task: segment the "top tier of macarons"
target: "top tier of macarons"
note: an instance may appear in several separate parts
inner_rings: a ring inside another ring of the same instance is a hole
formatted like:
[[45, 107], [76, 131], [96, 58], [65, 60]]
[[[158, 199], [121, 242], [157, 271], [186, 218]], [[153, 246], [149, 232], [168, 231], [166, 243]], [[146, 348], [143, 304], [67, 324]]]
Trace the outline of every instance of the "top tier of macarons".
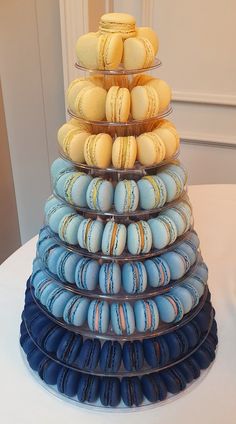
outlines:
[[153, 66], [155, 62], [155, 57], [158, 51], [159, 45], [159, 41], [155, 32], [150, 27], [137, 27], [136, 22], [134, 17], [125, 13], [109, 13], [101, 16], [99, 24], [98, 32], [90, 32], [80, 37], [76, 44], [76, 53], [79, 66], [91, 70], [115, 70], [124, 69], [128, 71], [133, 70], [139, 70], [145, 68], [149, 68]]

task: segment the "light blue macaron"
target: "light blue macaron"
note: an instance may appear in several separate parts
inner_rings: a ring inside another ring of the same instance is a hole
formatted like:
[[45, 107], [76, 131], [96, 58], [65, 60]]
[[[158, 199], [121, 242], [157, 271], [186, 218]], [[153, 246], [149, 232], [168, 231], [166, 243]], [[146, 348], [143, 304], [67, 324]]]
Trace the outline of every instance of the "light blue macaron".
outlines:
[[190, 282], [189, 284], [189, 278], [187, 278], [185, 282], [182, 285], [182, 287], [186, 288], [190, 293], [192, 297], [193, 303], [192, 309], [193, 308], [194, 308], [198, 305], [200, 298], [198, 291]]
[[122, 303], [112, 303], [111, 306], [111, 318], [112, 328], [114, 332], [118, 335], [126, 334], [130, 335], [134, 333], [135, 329], [135, 320], [133, 308], [129, 302], [126, 302]]
[[135, 261], [137, 262], [129, 262], [125, 263], [122, 267], [122, 281], [123, 289], [128, 293], [133, 294], [137, 293], [141, 293], [145, 291], [147, 286], [147, 275], [145, 267], [143, 263], [141, 262]]
[[114, 262], [106, 262], [108, 263], [103, 263], [100, 269], [99, 276], [99, 285], [102, 292], [102, 293], [107, 294], [118, 294], [121, 288], [121, 270], [119, 264], [118, 264]]
[[114, 198], [114, 205], [117, 212], [122, 213], [132, 212], [136, 210], [138, 206], [139, 200], [139, 190], [137, 184], [134, 180], [129, 180], [125, 179], [127, 180], [122, 180], [118, 182], [115, 189]]
[[183, 306], [184, 310], [184, 314], [189, 313], [193, 306], [193, 301], [192, 297], [190, 293], [186, 288], [179, 286], [178, 286], [171, 289], [170, 294], [176, 296], [181, 302]]
[[87, 189], [86, 196], [86, 198], [87, 204], [90, 209], [105, 212], [110, 210], [112, 206], [113, 202], [114, 191], [112, 183], [109, 181], [99, 177], [97, 177], [92, 179]]
[[77, 295], [73, 295], [68, 301], [65, 306], [63, 314], [63, 318], [66, 323], [70, 325], [78, 326], [82, 326], [85, 322], [87, 318], [88, 309], [89, 307], [89, 303], [90, 303], [88, 299]]
[[185, 252], [185, 253], [188, 257], [190, 262], [190, 266], [192, 266], [196, 261], [197, 255], [197, 251], [195, 247], [196, 246], [191, 245], [184, 241], [180, 244], [179, 244], [178, 248], [182, 250], [181, 251]]
[[203, 262], [199, 263], [196, 269], [194, 275], [206, 284], [208, 280], [208, 269], [207, 265]]
[[45, 216], [46, 216], [49, 210], [53, 207], [59, 204], [62, 204], [62, 202], [57, 198], [53, 195], [51, 195], [46, 201], [44, 206], [44, 210]]
[[74, 173], [73, 171], [68, 171], [67, 169], [67, 171], [58, 175], [54, 182], [54, 189], [56, 194], [57, 194], [64, 199], [65, 199], [65, 185], [67, 180], [71, 177], [73, 177]]
[[139, 300], [135, 302], [134, 307], [135, 318], [136, 328], [139, 332], [153, 331], [157, 329], [159, 324], [159, 316], [158, 309], [154, 300], [150, 299], [145, 299], [147, 300]]
[[51, 178], [53, 183], [60, 173], [71, 171], [76, 169], [75, 168], [70, 162], [63, 159], [59, 157], [52, 163], [51, 168]]
[[147, 277], [149, 286], [154, 287], [164, 286], [168, 284], [170, 281], [170, 270], [168, 265], [166, 261], [163, 259], [162, 254], [161, 256], [152, 258], [147, 260], [144, 262], [147, 274]]
[[80, 215], [74, 212], [64, 215], [63, 217], [60, 221], [58, 228], [58, 234], [60, 239], [65, 242], [72, 245], [77, 245], [78, 243], [78, 230], [81, 223], [84, 219], [83, 216]]
[[182, 180], [184, 185], [186, 184], [187, 180], [187, 172], [185, 168], [179, 162], [177, 163], [172, 163], [167, 165], [166, 168], [167, 169], [176, 173], [180, 176]]
[[165, 322], [166, 323], [177, 322], [181, 320], [183, 318], [184, 314], [184, 309], [180, 299], [173, 295], [168, 294], [166, 295], [161, 295], [156, 297], [155, 300], [156, 304], [158, 308], [159, 314], [161, 321]]
[[189, 243], [191, 243], [189, 244], [195, 246], [196, 249], [198, 249], [200, 244], [200, 242], [197, 234], [193, 231], [192, 231], [188, 233], [186, 238], [185, 241]]
[[185, 231], [186, 231], [191, 227], [193, 219], [192, 212], [191, 208], [187, 201], [180, 201], [182, 202], [178, 202], [175, 204], [175, 208], [179, 210], [185, 217], [186, 222], [186, 226]]
[[111, 220], [106, 223], [103, 233], [102, 240], [102, 252], [106, 255], [114, 256], [118, 256], [122, 254], [125, 248], [126, 242], [126, 234], [127, 236], [126, 226], [123, 224], [117, 223], [112, 220]]
[[199, 280], [198, 278], [193, 276], [188, 278], [188, 284], [189, 284], [195, 288], [198, 292], [199, 296], [200, 299], [204, 293], [205, 289], [205, 285], [203, 281]]
[[101, 221], [89, 219], [84, 219], [79, 226], [77, 237], [78, 237], [78, 242], [81, 248], [88, 250], [90, 252], [95, 253], [101, 250], [101, 246], [103, 233], [104, 225]]
[[107, 332], [110, 320], [110, 311], [109, 304], [105, 301], [101, 300], [93, 300], [90, 304], [88, 311], [88, 325], [91, 331], [101, 333], [105, 333]]
[[178, 253], [174, 251], [168, 251], [162, 255], [162, 258], [167, 262], [170, 272], [170, 276], [171, 280], [176, 280], [182, 278], [186, 272], [186, 265], [183, 256]]
[[75, 271], [75, 282], [78, 288], [86, 290], [93, 290], [97, 287], [99, 279], [99, 272], [100, 266], [98, 263], [98, 261], [87, 258], [82, 257], [77, 263]]
[[58, 233], [58, 230], [59, 224], [63, 217], [68, 214], [74, 213], [74, 209], [62, 203], [60, 203], [56, 205], [51, 207], [48, 211], [46, 215], [46, 219], [47, 223], [53, 232]]
[[73, 293], [64, 289], [60, 286], [59, 286], [53, 290], [49, 295], [45, 304], [45, 305], [48, 310], [53, 316], [57, 318], [61, 318], [63, 315], [64, 310], [67, 303], [72, 296], [73, 298]]
[[176, 226], [177, 230], [177, 234], [178, 236], [182, 235], [185, 231], [186, 230], [187, 224], [185, 216], [181, 211], [174, 207], [172, 208], [167, 209], [162, 213], [166, 216], [172, 219]]
[[61, 246], [58, 245], [57, 248], [54, 249], [49, 256], [47, 262], [47, 266], [50, 272], [56, 275], [57, 275], [57, 266], [59, 257], [65, 252], [65, 248]]
[[60, 255], [58, 258], [57, 262], [56, 271], [58, 277], [61, 281], [71, 283], [69, 284], [74, 284], [75, 282], [75, 270], [78, 262], [80, 258], [80, 256], [65, 249], [64, 250]]
[[191, 266], [191, 262], [189, 256], [181, 247], [181, 245], [180, 245], [176, 247], [174, 251], [178, 254], [184, 259], [185, 265], [185, 273], [188, 272]]
[[148, 222], [141, 220], [137, 222], [134, 222], [128, 225], [127, 234], [127, 248], [130, 253], [134, 255], [143, 254], [143, 253], [147, 253], [151, 250], [152, 246], [152, 234], [151, 229]]
[[82, 172], [75, 172], [71, 174], [70, 174], [65, 181], [64, 188], [64, 196], [63, 196], [68, 203], [74, 205], [78, 207], [87, 207], [86, 193], [92, 178], [91, 176]]
[[182, 180], [178, 174], [173, 171], [166, 169], [166, 170], [159, 173], [158, 172], [158, 176], [164, 183], [166, 188], [167, 194], [167, 202], [170, 202], [179, 197], [183, 191], [184, 187], [183, 181]]
[[152, 243], [154, 248], [158, 249], [162, 249], [166, 247], [169, 244], [170, 240], [170, 234], [168, 226], [164, 223], [164, 221], [159, 218], [152, 218], [148, 220], [148, 223], [150, 227], [152, 235]]
[[45, 265], [47, 265], [49, 257], [52, 253], [58, 246], [57, 242], [51, 238], [47, 238], [49, 239], [44, 239], [38, 248], [38, 252], [37, 250], [38, 255], [41, 259]]
[[162, 207], [166, 203], [167, 197], [167, 193], [165, 185], [161, 178], [157, 175], [149, 175], [142, 178], [138, 181], [139, 194], [140, 198], [140, 208], [147, 210], [154, 209]]

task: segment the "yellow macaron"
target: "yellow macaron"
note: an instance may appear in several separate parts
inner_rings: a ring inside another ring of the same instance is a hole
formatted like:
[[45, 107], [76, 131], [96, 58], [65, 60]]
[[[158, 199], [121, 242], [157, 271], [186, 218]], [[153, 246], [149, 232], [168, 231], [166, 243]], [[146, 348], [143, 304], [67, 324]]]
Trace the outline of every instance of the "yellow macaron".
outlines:
[[97, 61], [98, 65], [98, 69], [102, 70], [105, 69], [110, 70], [118, 68], [121, 62], [123, 54], [123, 44], [122, 37], [118, 34], [113, 34], [109, 35], [107, 34], [101, 34], [98, 38], [98, 42], [97, 53], [98, 57]]
[[58, 142], [61, 148], [63, 146], [63, 142], [69, 131], [73, 130], [77, 130], [78, 134], [80, 132], [85, 132], [89, 133], [91, 132], [91, 128], [88, 124], [77, 121], [79, 120], [74, 119], [70, 119], [70, 120], [61, 126], [58, 131], [57, 136]]
[[67, 134], [63, 141], [62, 146], [63, 151], [68, 158], [77, 163], [83, 163], [85, 162], [84, 153], [84, 147], [86, 140], [89, 136], [89, 133], [85, 132], [80, 132], [75, 129], [71, 129]]
[[130, 93], [128, 89], [126, 88], [122, 88], [118, 86], [112, 86], [109, 90], [107, 94], [106, 101], [106, 117], [107, 121], [116, 122], [127, 122], [129, 117], [130, 111]]
[[173, 157], [177, 151], [179, 146], [179, 139], [178, 135], [173, 132], [172, 132], [170, 128], [156, 128], [153, 132], [158, 135], [159, 135], [165, 145], [165, 151], [166, 151], [165, 155], [165, 159], [169, 159]]
[[77, 95], [73, 104], [70, 105], [71, 110], [80, 118], [86, 119], [92, 121], [100, 121], [104, 120], [105, 116], [105, 107], [106, 103], [107, 91], [100, 87], [97, 86], [93, 87], [84, 87]]
[[137, 154], [137, 145], [136, 138], [133, 136], [127, 136], [125, 137], [117, 137], [114, 142], [113, 144], [112, 153], [112, 163], [115, 168], [122, 168], [124, 169], [133, 167], [136, 160]]
[[160, 163], [164, 160], [165, 156], [165, 145], [159, 135], [152, 132], [144, 133], [137, 137], [137, 149], [138, 147], [137, 156], [138, 160], [142, 165], [146, 166], [150, 166], [155, 165]]
[[135, 75], [131, 80], [129, 86], [130, 92], [134, 87], [138, 86], [142, 86], [146, 84], [151, 80], [153, 79], [153, 76], [147, 74], [143, 74], [142, 73]]
[[130, 37], [134, 37], [136, 34], [136, 30], [135, 26], [136, 22], [134, 17], [128, 14], [124, 13], [108, 13], [101, 16], [99, 24], [99, 32], [102, 33], [108, 34], [112, 34], [116, 33], [121, 35], [123, 39], [129, 38]]
[[107, 168], [111, 164], [112, 150], [112, 139], [110, 135], [105, 133], [99, 133], [101, 134], [92, 135], [87, 138], [84, 147], [84, 155], [86, 163], [90, 166], [95, 166], [101, 168]]
[[172, 96], [172, 92], [171, 88], [164, 80], [157, 78], [153, 78], [153, 79], [149, 81], [146, 85], [146, 86], [153, 87], [156, 91], [158, 95], [159, 99], [159, 111], [160, 113], [164, 112], [167, 108], [171, 100]]
[[153, 47], [151, 43], [147, 38], [141, 37], [128, 38], [130, 39], [125, 40], [124, 45], [123, 60], [124, 68], [128, 70], [133, 69], [149, 68], [153, 64], [155, 55]]
[[158, 51], [159, 47], [159, 40], [156, 33], [152, 28], [148, 27], [136, 27], [137, 37], [141, 37], [146, 38], [150, 41], [152, 45], [154, 50], [154, 54], [156, 55]]
[[156, 90], [150, 86], [146, 85], [144, 86], [137, 86], [132, 89], [131, 94], [131, 114], [134, 120], [141, 120], [153, 117], [158, 115], [159, 109], [159, 99]]
[[85, 87], [95, 87], [95, 85], [93, 82], [86, 78], [80, 78], [73, 80], [70, 84], [67, 90], [66, 96], [67, 102], [69, 108], [72, 109], [75, 101], [76, 97], [81, 90]]
[[76, 43], [76, 54], [78, 62], [80, 65], [88, 69], [98, 69], [98, 57], [97, 53], [98, 49], [98, 34], [94, 32], [90, 32], [81, 36], [80, 36]]

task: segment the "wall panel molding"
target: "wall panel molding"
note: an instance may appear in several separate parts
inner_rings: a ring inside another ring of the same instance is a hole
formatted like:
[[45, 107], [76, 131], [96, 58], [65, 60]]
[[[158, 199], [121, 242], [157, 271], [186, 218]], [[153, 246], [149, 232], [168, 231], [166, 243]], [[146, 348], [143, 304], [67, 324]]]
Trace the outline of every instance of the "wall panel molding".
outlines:
[[236, 106], [236, 95], [218, 94], [207, 93], [193, 92], [181, 91], [173, 90], [173, 99], [174, 101], [185, 102], [196, 103], [214, 105], [235, 106]]

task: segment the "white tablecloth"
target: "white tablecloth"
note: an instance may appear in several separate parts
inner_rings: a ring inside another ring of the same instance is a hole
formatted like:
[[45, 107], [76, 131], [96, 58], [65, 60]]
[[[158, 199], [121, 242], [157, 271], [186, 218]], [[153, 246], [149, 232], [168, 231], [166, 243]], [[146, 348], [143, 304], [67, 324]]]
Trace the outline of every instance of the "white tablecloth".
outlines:
[[219, 346], [215, 363], [203, 381], [192, 390], [171, 403], [148, 410], [129, 413], [107, 413], [89, 411], [61, 400], [50, 394], [39, 385], [29, 373], [22, 360], [18, 341], [19, 335], [20, 315], [23, 307], [25, 284], [27, 279], [30, 274], [32, 261], [34, 257], [36, 237], [29, 241], [4, 262], [0, 267], [0, 318], [2, 334], [0, 352], [1, 385], [0, 390], [0, 412], [1, 422], [7, 424], [46, 424], [79, 423], [83, 422], [101, 424], [119, 423], [140, 424], [145, 422], [149, 424], [183, 424], [187, 423], [196, 424], [236, 424], [236, 259], [236, 185], [210, 185], [208, 186], [193, 186], [189, 188], [189, 192], [193, 207], [195, 219], [195, 227], [200, 237], [202, 253], [209, 268], [209, 284], [212, 294], [212, 300], [216, 310], [219, 332]]

